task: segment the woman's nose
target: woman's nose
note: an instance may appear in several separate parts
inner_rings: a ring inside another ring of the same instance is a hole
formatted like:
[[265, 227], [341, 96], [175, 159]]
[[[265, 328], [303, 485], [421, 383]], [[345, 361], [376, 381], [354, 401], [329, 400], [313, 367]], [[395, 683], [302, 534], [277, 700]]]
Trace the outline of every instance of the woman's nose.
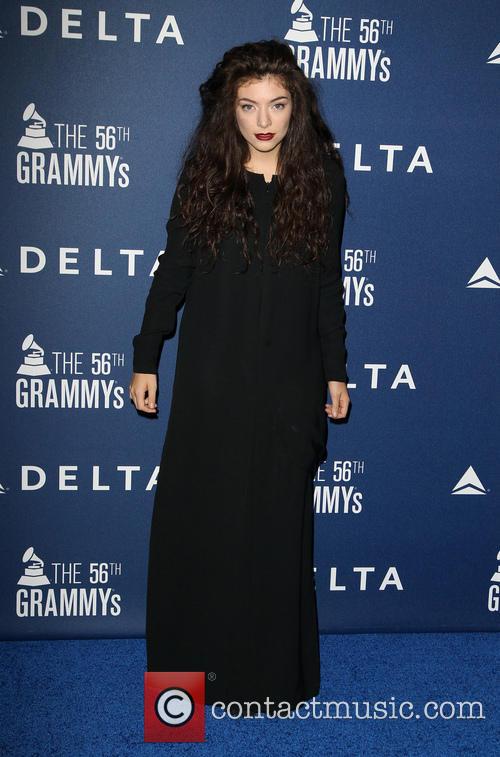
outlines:
[[257, 122], [259, 128], [265, 128], [269, 127], [270, 123], [270, 119], [268, 115], [265, 113], [259, 113]]

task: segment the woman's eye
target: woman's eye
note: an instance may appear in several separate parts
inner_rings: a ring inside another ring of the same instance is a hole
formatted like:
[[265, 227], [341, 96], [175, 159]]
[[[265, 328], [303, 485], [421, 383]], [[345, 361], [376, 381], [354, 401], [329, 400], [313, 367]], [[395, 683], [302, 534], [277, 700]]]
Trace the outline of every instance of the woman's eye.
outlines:
[[[241, 105], [241, 107], [244, 111], [248, 112], [248, 109], [251, 109], [254, 105], [247, 103]], [[281, 110], [285, 108], [285, 103], [277, 103], [272, 106], [276, 109]]]

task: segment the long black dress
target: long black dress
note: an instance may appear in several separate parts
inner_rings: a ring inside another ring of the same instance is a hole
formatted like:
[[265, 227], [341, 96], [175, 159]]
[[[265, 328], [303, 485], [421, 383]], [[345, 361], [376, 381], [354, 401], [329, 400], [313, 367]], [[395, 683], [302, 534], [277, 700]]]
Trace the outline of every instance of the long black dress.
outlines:
[[318, 694], [320, 681], [319, 640], [313, 562], [313, 480], [318, 464], [326, 459], [327, 419], [324, 408], [328, 380], [347, 381], [340, 248], [344, 219], [344, 173], [330, 157], [325, 161], [333, 190], [331, 237], [324, 264], [306, 272], [302, 265], [275, 266], [264, 248], [278, 176], [267, 184], [263, 174], [244, 171], [255, 202], [255, 216], [260, 229], [263, 264], [255, 257], [244, 274], [234, 274], [243, 267], [240, 248], [229, 236], [221, 243], [222, 258], [208, 274], [181, 245], [184, 231], [177, 218], [178, 204], [176, 192], [171, 206], [166, 251], [160, 256], [146, 304], [141, 333], [134, 337], [134, 372], [156, 373], [162, 341], [175, 332], [177, 308], [186, 297], [179, 332], [177, 359], [169, 419], [161, 459], [150, 533], [146, 627], [148, 671], [205, 671], [206, 703], [271, 699], [295, 704]]

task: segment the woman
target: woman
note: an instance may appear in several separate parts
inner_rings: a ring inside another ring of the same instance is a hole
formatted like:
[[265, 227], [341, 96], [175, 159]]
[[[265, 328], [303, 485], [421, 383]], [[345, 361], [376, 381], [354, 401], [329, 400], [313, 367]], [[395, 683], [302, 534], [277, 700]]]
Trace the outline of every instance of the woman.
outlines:
[[[319, 693], [319, 643], [313, 563], [313, 478], [318, 464], [326, 459], [327, 418], [345, 418], [350, 402], [346, 384], [344, 311], [340, 248], [347, 196], [342, 160], [333, 146], [333, 136], [320, 115], [315, 95], [288, 46], [273, 39], [229, 49], [200, 89], [203, 113], [186, 152], [170, 211], [167, 246], [159, 261], [147, 300], [140, 334], [133, 338], [134, 356], [130, 395], [138, 411], [156, 413], [157, 371], [162, 340], [175, 332], [177, 307], [184, 301], [170, 414], [161, 460], [151, 526], [146, 625], [148, 671], [205, 671], [206, 703], [274, 700], [294, 705]], [[327, 385], [333, 401], [325, 404]]]

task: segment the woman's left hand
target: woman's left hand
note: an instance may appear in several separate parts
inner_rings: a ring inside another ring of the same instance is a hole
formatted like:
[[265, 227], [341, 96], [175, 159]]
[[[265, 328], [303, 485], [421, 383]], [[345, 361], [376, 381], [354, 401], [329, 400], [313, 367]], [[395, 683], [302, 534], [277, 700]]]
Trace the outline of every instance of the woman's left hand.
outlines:
[[350, 399], [346, 383], [339, 381], [329, 381], [328, 386], [332, 402], [325, 404], [325, 411], [330, 418], [338, 420], [346, 417], [350, 403]]

